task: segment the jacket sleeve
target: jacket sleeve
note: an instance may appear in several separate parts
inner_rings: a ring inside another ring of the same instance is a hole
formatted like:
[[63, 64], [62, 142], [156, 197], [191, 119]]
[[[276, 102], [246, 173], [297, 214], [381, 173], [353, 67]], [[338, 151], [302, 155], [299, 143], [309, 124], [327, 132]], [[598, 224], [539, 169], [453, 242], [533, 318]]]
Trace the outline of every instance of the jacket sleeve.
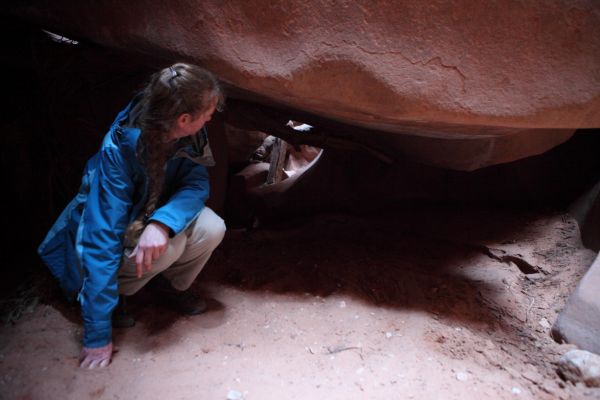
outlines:
[[209, 183], [207, 169], [202, 165], [198, 164], [191, 160], [183, 158], [180, 160], [181, 164], [174, 180], [175, 191], [164, 205], [156, 210], [149, 218], [167, 225], [173, 232], [176, 235], [183, 231], [197, 216], [202, 210], [209, 194]]
[[134, 187], [129, 169], [119, 150], [113, 147], [105, 147], [100, 152], [96, 161], [95, 175], [91, 181], [89, 194], [77, 235], [77, 254], [85, 275], [79, 298], [81, 304], [84, 327], [84, 346], [94, 348], [104, 346], [112, 340], [111, 314], [118, 301], [118, 270], [121, 262], [122, 250], [121, 238], [126, 226], [131, 207]]

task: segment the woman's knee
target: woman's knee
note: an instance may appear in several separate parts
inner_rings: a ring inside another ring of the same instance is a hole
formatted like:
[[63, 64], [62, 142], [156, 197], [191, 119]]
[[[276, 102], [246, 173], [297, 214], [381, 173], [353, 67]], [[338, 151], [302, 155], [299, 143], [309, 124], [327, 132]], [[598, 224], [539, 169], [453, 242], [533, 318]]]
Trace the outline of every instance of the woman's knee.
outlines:
[[211, 247], [216, 248], [222, 240], [226, 231], [226, 226], [224, 220], [215, 213], [209, 208], [205, 208], [197, 218], [194, 223], [192, 231], [188, 237], [188, 241], [195, 242], [202, 242]]
[[226, 230], [226, 226], [224, 221], [222, 218], [215, 214], [216, 219], [212, 220], [210, 224], [206, 226], [206, 240], [210, 243], [213, 248], [215, 248], [220, 244], [224, 237]]

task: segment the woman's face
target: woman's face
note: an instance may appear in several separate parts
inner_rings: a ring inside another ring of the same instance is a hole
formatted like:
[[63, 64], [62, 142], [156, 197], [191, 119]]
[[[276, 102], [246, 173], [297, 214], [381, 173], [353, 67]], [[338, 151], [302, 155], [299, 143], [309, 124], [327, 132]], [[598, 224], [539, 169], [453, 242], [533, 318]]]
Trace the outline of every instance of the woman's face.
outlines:
[[203, 111], [199, 112], [194, 115], [187, 113], [181, 114], [177, 119], [175, 124], [169, 133], [168, 140], [173, 140], [193, 135], [201, 129], [211, 118], [216, 108], [217, 101], [216, 99], [211, 102], [208, 108]]

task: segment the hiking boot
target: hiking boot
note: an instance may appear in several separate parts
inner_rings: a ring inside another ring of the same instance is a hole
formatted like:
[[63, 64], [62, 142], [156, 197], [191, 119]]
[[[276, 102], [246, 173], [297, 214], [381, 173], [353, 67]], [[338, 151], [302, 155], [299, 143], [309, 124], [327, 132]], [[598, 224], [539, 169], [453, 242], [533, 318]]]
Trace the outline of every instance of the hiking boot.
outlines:
[[183, 291], [176, 290], [165, 277], [160, 276], [156, 281], [156, 287], [162, 297], [162, 299], [166, 305], [185, 315], [197, 315], [203, 313], [208, 307], [208, 306], [205, 300], [194, 293], [190, 289]]
[[127, 312], [126, 300], [126, 296], [119, 295], [119, 299], [117, 305], [113, 311], [112, 316], [112, 324], [113, 328], [129, 328], [135, 326], [135, 320], [131, 314]]
[[208, 306], [205, 300], [195, 294], [191, 290], [181, 291], [174, 290], [165, 297], [168, 305], [173, 307], [182, 314], [189, 315], [197, 315], [207, 311]]

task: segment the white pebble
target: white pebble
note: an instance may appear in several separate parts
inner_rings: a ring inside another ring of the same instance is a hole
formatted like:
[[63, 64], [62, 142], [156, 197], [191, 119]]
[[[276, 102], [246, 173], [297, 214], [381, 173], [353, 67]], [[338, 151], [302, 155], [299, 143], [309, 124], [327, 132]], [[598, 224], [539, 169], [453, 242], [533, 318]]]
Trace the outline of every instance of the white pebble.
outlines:
[[551, 328], [551, 325], [548, 320], [544, 317], [540, 319], [539, 324], [540, 325], [544, 328], [549, 329]]
[[241, 392], [234, 390], [230, 390], [227, 395], [227, 400], [239, 400], [243, 399], [242, 394]]
[[468, 380], [469, 377], [467, 373], [463, 372], [459, 372], [457, 373], [456, 374], [456, 379], [460, 381], [464, 381]]

